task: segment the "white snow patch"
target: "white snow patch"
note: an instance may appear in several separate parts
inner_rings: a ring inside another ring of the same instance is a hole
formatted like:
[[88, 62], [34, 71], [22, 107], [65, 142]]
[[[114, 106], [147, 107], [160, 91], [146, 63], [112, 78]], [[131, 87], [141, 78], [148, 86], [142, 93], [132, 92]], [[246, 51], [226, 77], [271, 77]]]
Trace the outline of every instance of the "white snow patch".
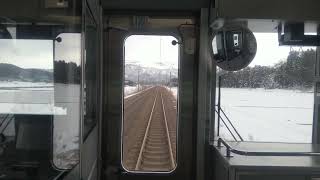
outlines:
[[[299, 143], [311, 143], [312, 134], [313, 108], [314, 96], [313, 92], [305, 92], [290, 90], [281, 90], [247, 89], [225, 88], [221, 88], [221, 106], [240, 134], [246, 141], [282, 142]], [[234, 140], [221, 121], [221, 135], [229, 140]]]
[[0, 89], [3, 88], [10, 87], [15, 88], [32, 87], [53, 87], [53, 83], [39, 82], [30, 82], [14, 81], [0, 81]]
[[127, 96], [135, 93], [138, 92], [138, 86], [125, 86], [124, 89], [124, 96], [126, 97]]
[[174, 99], [177, 99], [178, 91], [178, 87], [170, 87], [166, 86], [166, 87], [170, 92], [171, 90], [172, 95], [176, 98]]
[[136, 92], [131, 94], [124, 97], [124, 99], [126, 99], [133, 96], [137, 95], [150, 89], [155, 86], [145, 86], [144, 85], [143, 90], [137, 91]]
[[19, 114], [46, 115], [65, 115], [67, 114], [67, 110], [65, 108], [59, 107], [55, 107], [54, 105], [50, 104], [26, 104], [6, 103], [0, 103], [0, 114]]
[[[15, 82], [0, 82], [0, 114], [16, 114], [49, 115], [53, 115], [54, 120], [53, 123], [54, 128], [53, 133], [53, 161], [56, 166], [60, 168], [70, 167], [76, 163], [79, 159], [78, 153], [79, 148], [80, 108], [80, 85], [74, 84], [53, 84], [43, 83]], [[14, 125], [14, 119], [6, 130], [6, 134], [15, 136]]]

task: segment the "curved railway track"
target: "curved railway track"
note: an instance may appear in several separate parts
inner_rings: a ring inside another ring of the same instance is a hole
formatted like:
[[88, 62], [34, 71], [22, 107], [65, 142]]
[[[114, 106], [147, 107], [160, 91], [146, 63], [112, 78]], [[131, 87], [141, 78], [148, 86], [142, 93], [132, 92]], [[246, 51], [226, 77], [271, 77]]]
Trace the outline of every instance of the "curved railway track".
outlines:
[[139, 136], [136, 140], [135, 145], [128, 153], [132, 153], [126, 157], [131, 157], [131, 164], [126, 167], [130, 170], [139, 171], [170, 171], [174, 169], [176, 165], [175, 158], [175, 147], [173, 147], [172, 138], [170, 136], [169, 125], [167, 116], [166, 111], [166, 104], [164, 100], [165, 97], [162, 92], [163, 91], [162, 87], [157, 87], [152, 90], [154, 92], [148, 95], [149, 101], [151, 97], [153, 102], [150, 108], [150, 112], [147, 114], [148, 118], [143, 122], [144, 126], [140, 126], [140, 130], [137, 131]]

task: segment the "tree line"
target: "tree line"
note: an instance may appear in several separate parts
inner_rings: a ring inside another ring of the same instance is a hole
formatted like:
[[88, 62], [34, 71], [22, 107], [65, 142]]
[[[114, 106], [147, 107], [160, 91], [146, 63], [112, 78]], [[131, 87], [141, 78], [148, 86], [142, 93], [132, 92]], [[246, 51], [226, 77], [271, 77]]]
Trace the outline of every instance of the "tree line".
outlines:
[[255, 88], [276, 89], [274, 88], [283, 89], [290, 89], [294, 88], [303, 89], [310, 88], [313, 86], [316, 55], [315, 49], [309, 49], [305, 51], [291, 51], [288, 56], [286, 60], [278, 63], [273, 66], [263, 66], [257, 65], [253, 67], [248, 67], [242, 70], [233, 72], [225, 71], [219, 69], [216, 74], [222, 78], [221, 87], [236, 88]]
[[55, 83], [74, 84], [80, 84], [81, 80], [81, 67], [76, 64], [77, 63], [71, 62], [66, 62], [63, 60], [57, 60], [59, 61], [54, 61], [54, 81]]

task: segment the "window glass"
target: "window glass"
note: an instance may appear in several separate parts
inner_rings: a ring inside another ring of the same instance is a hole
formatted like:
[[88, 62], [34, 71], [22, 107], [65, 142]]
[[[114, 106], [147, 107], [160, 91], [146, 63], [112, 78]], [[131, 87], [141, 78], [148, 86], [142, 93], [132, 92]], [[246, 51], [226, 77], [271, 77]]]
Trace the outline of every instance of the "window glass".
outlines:
[[[221, 104], [220, 115], [222, 119], [220, 122], [220, 136], [232, 141], [237, 140], [254, 141], [277, 142], [311, 143], [312, 137], [313, 108], [314, 98], [314, 73], [316, 58], [316, 51], [315, 47], [301, 47], [279, 46], [277, 30], [275, 28], [273, 32], [266, 33], [254, 32], [257, 42], [258, 47], [256, 56], [249, 66], [241, 71], [231, 72], [224, 71], [218, 68], [217, 74], [221, 79]], [[216, 121], [216, 128], [218, 128], [218, 114], [217, 112]], [[217, 88], [217, 95], [219, 90]]]
[[[10, 173], [15, 173], [17, 172], [3, 169], [14, 165], [18, 165], [24, 162], [27, 163], [22, 168], [29, 166], [36, 167], [40, 164], [41, 159], [48, 155], [52, 141], [52, 134], [51, 132], [53, 115], [62, 115], [67, 113], [64, 108], [54, 106], [54, 93], [53, 70], [53, 40], [10, 39], [0, 39], [0, 137], [0, 162], [6, 165], [0, 164], [1, 173], [8, 174], [10, 178]], [[33, 161], [40, 163], [38, 164], [32, 164]]]
[[60, 42], [55, 41], [54, 62], [54, 106], [64, 110], [64, 114], [59, 114], [54, 116], [53, 153], [53, 161], [56, 167], [63, 169], [67, 169], [71, 168], [79, 162], [79, 139], [80, 111], [81, 69], [80, 65], [81, 55], [81, 33], [63, 33], [56, 37], [60, 39]]
[[[18, 20], [0, 17], [0, 179], [54, 179], [62, 173], [75, 167], [79, 162], [79, 140], [81, 73], [81, 23], [81, 18], [70, 15], [55, 22], [47, 21], [43, 22], [38, 19], [25, 17]], [[74, 22], [69, 27], [67, 22]]]
[[176, 158], [177, 118], [178, 110], [177, 112], [178, 72], [178, 46], [173, 46], [171, 42], [176, 39], [171, 36], [134, 35], [127, 38], [125, 42], [124, 80], [123, 89], [123, 118], [122, 161], [124, 168], [130, 171], [139, 171], [168, 172], [174, 170], [176, 166]]

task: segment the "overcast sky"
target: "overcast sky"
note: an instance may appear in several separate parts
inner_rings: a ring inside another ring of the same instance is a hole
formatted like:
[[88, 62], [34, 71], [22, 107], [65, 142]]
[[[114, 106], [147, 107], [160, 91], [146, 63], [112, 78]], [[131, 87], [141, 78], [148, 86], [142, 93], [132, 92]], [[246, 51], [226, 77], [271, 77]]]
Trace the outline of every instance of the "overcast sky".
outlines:
[[173, 68], [178, 69], [178, 50], [179, 46], [177, 44], [176, 46], [172, 45], [172, 41], [177, 39], [171, 36], [150, 36], [138, 35], [134, 35], [127, 38], [125, 42], [125, 59], [126, 63], [133, 64], [137, 64], [143, 66], [147, 66], [163, 68]]
[[277, 63], [282, 60], [286, 60], [287, 57], [290, 51], [290, 47], [286, 46], [279, 46], [278, 37], [279, 36], [275, 33], [257, 33], [253, 34], [255, 35], [257, 42], [257, 51], [256, 55], [254, 59], [251, 63], [250, 66], [259, 65], [267, 66], [271, 66]]
[[44, 40], [18, 40], [14, 39], [10, 40], [4, 39], [0, 39], [0, 63], [6, 63], [13, 64], [20, 67], [25, 68], [34, 68], [49, 69], [53, 67], [52, 45], [52, 41]]
[[[125, 43], [125, 55], [126, 63], [130, 63], [138, 64], [146, 66], [158, 66], [159, 61], [160, 62], [168, 64], [174, 64], [175, 67], [177, 67], [178, 61], [178, 46], [173, 46], [171, 43], [174, 38], [170, 36], [150, 36], [136, 35], [128, 37]], [[261, 65], [266, 66], [271, 66], [277, 63], [282, 60], [286, 59], [290, 51], [290, 47], [286, 46], [278, 47], [278, 37], [276, 33], [255, 33], [256, 38], [258, 46], [257, 53], [255, 58], [249, 66]], [[160, 52], [160, 46], [162, 47]], [[293, 49], [299, 49], [298, 47]]]
[[[9, 39], [0, 39], [0, 63], [6, 63], [13, 64], [22, 68], [53, 69], [53, 40], [41, 40]], [[81, 35], [78, 33], [65, 33], [58, 36], [62, 38], [63, 41], [54, 43], [56, 47], [55, 54], [57, 60], [64, 60], [69, 63], [70, 61], [80, 64], [81, 39]]]
[[[125, 57], [126, 63], [134, 64], [138, 64], [142, 66], [149, 66], [163, 68], [178, 68], [178, 46], [173, 46], [171, 43], [175, 38], [171, 36], [153, 36], [135, 35], [127, 38], [125, 42]], [[53, 69], [53, 41], [49, 40], [8, 40], [0, 39], [0, 63], [10, 63], [23, 68], [30, 68]], [[286, 59], [291, 48], [287, 46], [278, 47], [277, 33], [255, 33], [258, 46], [257, 53], [255, 58], [249, 66], [259, 65], [270, 66], [275, 64], [282, 60]], [[62, 38], [62, 42], [56, 44], [56, 59], [60, 60], [71, 61], [80, 64], [80, 51], [81, 43], [80, 34], [65, 33], [60, 35]], [[295, 47], [297, 51], [300, 47]]]

